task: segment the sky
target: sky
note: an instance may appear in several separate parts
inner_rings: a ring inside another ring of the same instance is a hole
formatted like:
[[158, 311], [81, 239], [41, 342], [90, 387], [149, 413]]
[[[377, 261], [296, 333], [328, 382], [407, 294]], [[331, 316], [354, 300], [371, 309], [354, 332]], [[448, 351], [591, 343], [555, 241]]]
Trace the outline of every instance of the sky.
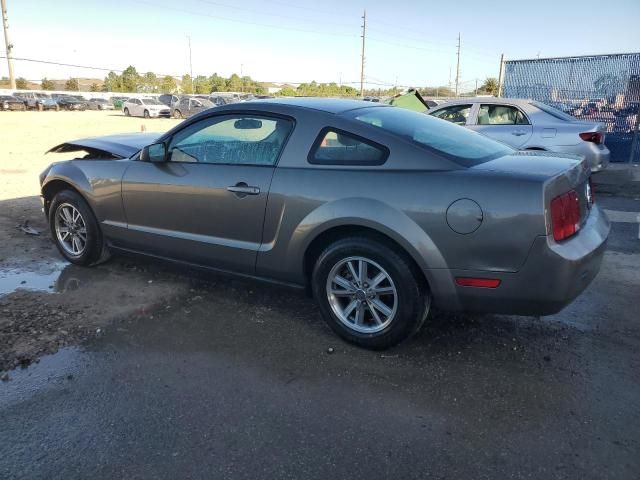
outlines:
[[[193, 75], [242, 73], [260, 81], [299, 83], [313, 81], [359, 85], [362, 15], [366, 8], [365, 78], [367, 87], [447, 85], [455, 80], [457, 36], [461, 34], [460, 77], [461, 90], [469, 90], [488, 77], [497, 77], [501, 53], [508, 59], [632, 52], [640, 51], [640, 0], [590, 0], [482, 1], [348, 0], [301, 1], [289, 0], [129, 0], [6, 0], [14, 57], [122, 70], [132, 64], [141, 72], [153, 71], [158, 74], [182, 75], [189, 72], [188, 35], [191, 39]], [[33, 80], [78, 77], [103, 78], [108, 72], [16, 61], [14, 67], [16, 76]], [[0, 59], [0, 76], [7, 76], [6, 59]]]

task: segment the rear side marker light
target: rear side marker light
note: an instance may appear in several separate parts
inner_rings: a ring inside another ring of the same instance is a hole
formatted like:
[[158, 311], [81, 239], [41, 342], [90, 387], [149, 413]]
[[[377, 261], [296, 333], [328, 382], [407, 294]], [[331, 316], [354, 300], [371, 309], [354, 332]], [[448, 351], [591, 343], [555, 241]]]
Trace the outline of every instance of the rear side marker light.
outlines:
[[601, 144], [603, 139], [603, 136], [601, 132], [586, 132], [584, 133], [580, 133], [579, 135], [582, 140], [587, 142], [591, 142], [597, 144]]
[[580, 207], [577, 193], [573, 190], [554, 198], [551, 202], [550, 208], [551, 210], [551, 220], [554, 240], [559, 241], [563, 240], [575, 234], [580, 228]]
[[460, 286], [468, 287], [489, 288], [497, 288], [501, 283], [500, 279], [479, 278], [473, 277], [456, 277], [456, 284]]

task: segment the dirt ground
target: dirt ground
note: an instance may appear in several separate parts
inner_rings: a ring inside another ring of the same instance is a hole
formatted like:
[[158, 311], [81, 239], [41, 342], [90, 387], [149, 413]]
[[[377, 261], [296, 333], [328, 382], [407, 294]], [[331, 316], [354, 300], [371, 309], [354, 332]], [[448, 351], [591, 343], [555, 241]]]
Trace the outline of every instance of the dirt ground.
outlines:
[[[142, 275], [143, 265], [118, 261], [94, 270], [81, 269], [62, 261], [50, 239], [45, 220], [40, 210], [38, 175], [49, 163], [68, 158], [69, 154], [44, 154], [48, 149], [67, 140], [116, 133], [143, 131], [161, 133], [176, 125], [180, 120], [168, 119], [148, 119], [128, 117], [117, 111], [53, 112], [33, 112], [0, 112], [0, 371], [29, 363], [43, 354], [55, 352], [58, 348], [100, 333], [102, 328], [116, 318], [146, 315], [161, 305], [165, 307], [171, 299], [185, 292], [184, 285], [174, 285], [167, 274], [155, 281], [150, 275]], [[26, 234], [17, 227], [26, 223], [41, 234], [33, 236]], [[56, 291], [61, 295], [49, 295]]]
[[26, 112], [0, 112], [0, 200], [12, 199], [39, 194], [38, 175], [47, 165], [54, 161], [68, 159], [68, 154], [44, 154], [47, 150], [60, 143], [74, 139], [120, 133], [127, 133], [144, 131], [163, 133], [181, 121], [166, 118], [148, 119], [133, 117], [126, 117], [119, 111], [87, 111], [81, 112], [30, 111]]

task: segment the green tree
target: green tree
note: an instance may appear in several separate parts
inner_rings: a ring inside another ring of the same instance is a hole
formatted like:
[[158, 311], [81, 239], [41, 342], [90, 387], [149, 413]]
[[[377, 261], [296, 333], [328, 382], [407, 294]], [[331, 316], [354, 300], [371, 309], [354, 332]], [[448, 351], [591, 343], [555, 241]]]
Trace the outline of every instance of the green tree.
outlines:
[[144, 92], [152, 93], [158, 91], [158, 79], [154, 72], [147, 72], [142, 79], [142, 88]]
[[227, 87], [227, 83], [225, 78], [221, 76], [215, 73], [209, 77], [209, 84], [211, 87], [211, 92], [222, 92], [226, 91]]
[[22, 77], [20, 77], [16, 79], [16, 88], [21, 90], [28, 89], [28, 83], [26, 79]]
[[90, 86], [90, 91], [92, 92], [96, 92], [100, 91], [100, 88], [98, 84], [94, 82]]
[[49, 80], [46, 77], [41, 80], [41, 89], [44, 90], [55, 90], [55, 85], [53, 81]]
[[70, 91], [79, 91], [79, 84], [78, 80], [74, 78], [71, 78], [65, 82], [65, 90]]
[[181, 88], [183, 93], [188, 94], [192, 94], [193, 92], [193, 82], [191, 76], [188, 74], [186, 74], [182, 76], [181, 83]]
[[437, 87], [428, 87], [420, 88], [419, 92], [422, 96], [429, 97], [454, 97], [455, 93], [452, 89], [447, 86], [441, 86]]
[[497, 79], [492, 77], [488, 77], [484, 82], [477, 92], [492, 95], [497, 95], [498, 91], [499, 84]]
[[134, 66], [129, 65], [122, 73], [121, 76], [122, 92], [128, 92], [132, 93], [138, 91], [138, 88], [141, 84], [141, 78]]
[[243, 83], [241, 79], [238, 75], [234, 73], [227, 79], [226, 86], [227, 91], [235, 92], [239, 92], [242, 91], [243, 87]]
[[174, 93], [177, 89], [177, 83], [175, 79], [173, 77], [169, 76], [165, 76], [162, 80], [160, 84], [160, 92], [163, 93]]
[[280, 89], [277, 93], [278, 96], [295, 96], [297, 95], [297, 91], [293, 88], [287, 86]]
[[111, 92], [123, 92], [122, 85], [122, 80], [121, 76], [112, 71], [105, 77], [104, 84], [104, 90]]
[[194, 89], [196, 94], [209, 94], [212, 90], [210, 81], [210, 77], [199, 75], [194, 80]]

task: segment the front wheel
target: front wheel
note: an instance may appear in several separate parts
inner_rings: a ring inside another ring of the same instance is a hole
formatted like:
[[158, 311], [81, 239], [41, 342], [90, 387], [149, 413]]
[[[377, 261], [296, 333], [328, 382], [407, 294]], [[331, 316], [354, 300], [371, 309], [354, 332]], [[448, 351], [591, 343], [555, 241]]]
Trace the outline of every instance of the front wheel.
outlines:
[[182, 113], [178, 110], [174, 110], [174, 118], [179, 119], [183, 118], [183, 117]]
[[124, 111], [124, 115], [126, 116], [130, 116], [130, 112], [129, 112], [128, 108], [125, 108]]
[[325, 320], [332, 329], [345, 340], [366, 348], [377, 349], [388, 348], [406, 339], [419, 330], [428, 314], [431, 297], [424, 280], [409, 258], [393, 249], [385, 242], [363, 237], [354, 237], [340, 240], [328, 246], [319, 256], [312, 275], [312, 290]]
[[98, 263], [108, 258], [108, 252], [101, 231], [93, 213], [84, 199], [76, 192], [69, 190], [64, 190], [55, 195], [49, 209], [49, 223], [52, 236], [60, 253], [71, 263], [86, 266]]
[[144, 110], [143, 116], [147, 119], [150, 118], [150, 115], [148, 110]]

